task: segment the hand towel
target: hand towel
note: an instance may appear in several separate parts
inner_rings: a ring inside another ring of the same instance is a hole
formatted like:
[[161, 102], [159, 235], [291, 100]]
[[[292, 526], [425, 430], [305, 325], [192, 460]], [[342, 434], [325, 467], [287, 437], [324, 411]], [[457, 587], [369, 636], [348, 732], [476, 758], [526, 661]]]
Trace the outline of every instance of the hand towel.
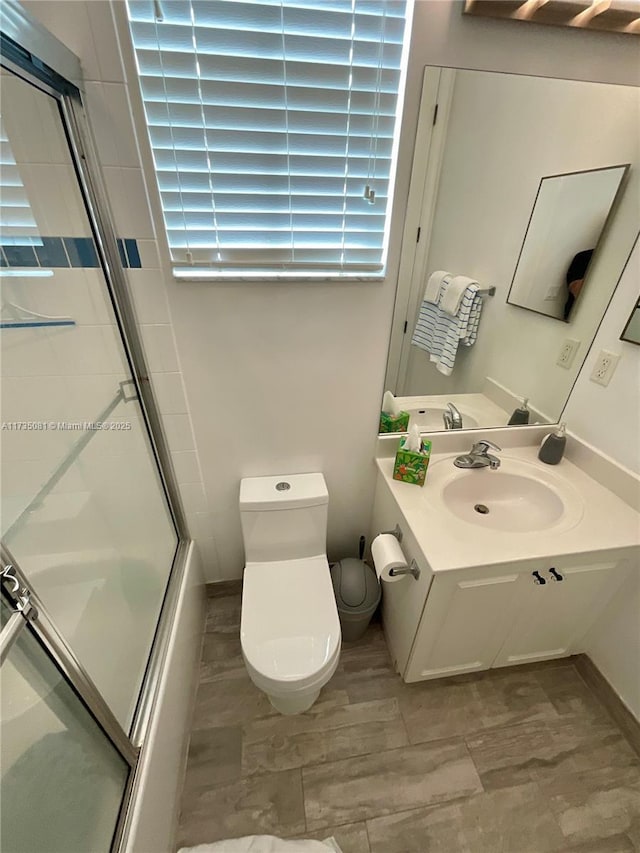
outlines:
[[453, 317], [442, 310], [441, 304], [435, 305], [425, 300], [421, 306], [411, 343], [416, 346], [430, 353], [430, 361], [435, 364], [437, 370], [445, 375], [451, 375], [454, 366], [459, 344], [469, 347], [476, 341], [483, 299], [478, 294], [478, 284], [471, 284], [465, 289], [457, 314]]
[[442, 296], [439, 303], [442, 310], [447, 314], [453, 317], [457, 315], [464, 295], [467, 289], [471, 285], [478, 285], [478, 282], [464, 275], [458, 275], [451, 278], [446, 285]]
[[423, 300], [427, 301], [434, 304], [438, 303], [440, 292], [445, 279], [449, 280], [452, 274], [446, 271], [439, 270], [432, 273], [429, 277], [424, 293]]

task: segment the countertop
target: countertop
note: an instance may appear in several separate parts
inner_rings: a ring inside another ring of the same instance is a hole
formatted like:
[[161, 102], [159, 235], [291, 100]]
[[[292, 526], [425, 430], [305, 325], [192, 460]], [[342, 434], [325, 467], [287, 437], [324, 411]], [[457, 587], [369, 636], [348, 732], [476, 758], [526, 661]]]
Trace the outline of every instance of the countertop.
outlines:
[[[596, 552], [636, 548], [640, 559], [640, 514], [615, 494], [565, 458], [556, 466], [548, 466], [537, 459], [537, 446], [508, 447], [500, 456], [502, 471], [509, 473], [509, 459], [536, 465], [543, 480], [547, 475], [551, 486], [557, 477], [568, 482], [568, 488], [581, 499], [582, 509], [548, 529], [515, 533], [486, 528], [478, 524], [464, 521], [447, 508], [442, 499], [442, 488], [458, 470], [452, 464], [457, 453], [432, 453], [424, 487], [397, 481], [392, 478], [394, 458], [378, 458], [375, 462], [434, 572], [540, 558], [587, 554], [593, 557]], [[469, 473], [482, 477], [490, 477], [495, 473], [486, 467]]]

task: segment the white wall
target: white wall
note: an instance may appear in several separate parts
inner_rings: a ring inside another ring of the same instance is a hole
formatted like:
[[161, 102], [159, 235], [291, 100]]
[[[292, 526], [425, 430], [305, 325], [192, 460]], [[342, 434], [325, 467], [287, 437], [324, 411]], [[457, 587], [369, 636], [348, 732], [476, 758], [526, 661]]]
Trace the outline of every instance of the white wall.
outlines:
[[[620, 340], [620, 336], [637, 301], [640, 290], [640, 241], [636, 240], [634, 248], [627, 260], [617, 288], [594, 340], [593, 346], [581, 371], [563, 416], [572, 432], [636, 473], [640, 474], [640, 345]], [[622, 356], [608, 386], [604, 387], [589, 380], [598, 354], [603, 349]]]
[[[323, 470], [330, 489], [329, 552], [333, 556], [355, 552], [359, 534], [367, 529], [372, 505], [374, 477], [373, 456], [390, 327], [423, 68], [428, 63], [627, 83], [637, 81], [640, 71], [634, 61], [636, 46], [630, 37], [462, 17], [462, 3], [418, 1], [415, 14], [387, 281], [380, 284], [176, 284], [170, 277], [165, 246], [160, 240], [160, 271], [146, 279], [145, 310], [154, 310], [154, 291], [162, 307], [167, 297], [169, 309], [148, 323], [172, 324], [186, 394], [182, 390], [179, 370], [170, 371], [160, 404], [164, 414], [181, 419], [172, 426], [190, 454], [196, 449], [187, 437], [191, 417], [205, 491], [196, 480], [185, 493], [192, 510], [192, 528], [201, 546], [208, 580], [240, 576], [243, 562], [237, 503], [239, 480], [244, 475]], [[104, 2], [34, 2], [24, 4], [80, 57], [94, 84], [89, 90], [95, 122], [104, 109], [102, 152], [131, 131], [125, 102], [127, 90]], [[127, 236], [147, 237], [153, 255], [153, 229], [140, 207], [145, 203], [134, 141], [129, 165], [106, 170], [111, 193], [117, 217], [126, 215], [126, 200], [135, 205], [141, 228]], [[100, 85], [106, 80], [108, 99], [100, 103]], [[149, 169], [148, 147], [141, 137], [145, 168]], [[135, 297], [141, 275], [129, 275]], [[133, 85], [128, 94], [135, 100]]]
[[[637, 299], [640, 286], [640, 242], [637, 242], [597, 335], [592, 349], [579, 376], [564, 415], [572, 431], [629, 469], [640, 474], [640, 346], [618, 340]], [[640, 574], [637, 565], [629, 580], [616, 595], [590, 633], [586, 648], [594, 662], [618, 692], [633, 714], [640, 720]], [[588, 380], [598, 353], [603, 348], [622, 356], [608, 387], [603, 387]]]
[[[585, 231], [584, 224], [568, 223], [574, 235], [566, 239], [552, 216], [545, 219], [555, 238], [546, 241], [542, 259], [533, 258], [528, 250], [518, 259], [541, 177], [628, 163], [640, 164], [640, 141], [637, 130], [640, 113], [640, 93], [633, 87], [461, 71], [456, 76], [434, 220], [425, 271], [444, 269], [473, 276], [484, 286], [496, 286], [496, 296], [485, 299], [477, 342], [470, 348], [460, 347], [452, 376], [442, 377], [423, 350], [410, 346], [406, 383], [401, 392], [412, 395], [479, 392], [487, 375], [521, 397], [528, 397], [533, 407], [554, 420], [558, 419], [635, 237], [640, 216], [640, 177], [633, 168], [607, 237], [590, 269], [589, 278], [567, 324], [506, 303], [516, 263], [520, 282], [532, 277], [528, 262], [540, 260], [536, 281], [555, 283], [544, 264], [555, 266], [561, 286], [561, 307], [567, 298], [563, 279], [574, 251], [594, 247], [594, 243], [575, 243]], [[565, 338], [581, 341], [576, 360], [569, 370], [555, 364]], [[590, 183], [590, 195], [602, 196], [591, 187], [591, 182], [610, 184], [612, 171], [581, 176]], [[579, 208], [582, 218], [594, 215], [585, 203]], [[529, 294], [521, 294], [515, 301], [532, 306]]]

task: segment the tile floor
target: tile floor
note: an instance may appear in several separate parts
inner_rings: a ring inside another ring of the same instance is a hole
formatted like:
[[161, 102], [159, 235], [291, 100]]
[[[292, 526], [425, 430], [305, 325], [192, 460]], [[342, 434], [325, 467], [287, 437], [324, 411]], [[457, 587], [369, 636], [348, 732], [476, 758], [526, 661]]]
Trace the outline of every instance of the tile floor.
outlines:
[[622, 853], [640, 850], [640, 760], [569, 660], [407, 685], [393, 671], [379, 623], [371, 625], [362, 641], [343, 647], [339, 669], [309, 713], [292, 717], [278, 715], [263, 694], [252, 685], [244, 669], [239, 641], [240, 595], [229, 587], [228, 594], [210, 598], [177, 845], [181, 847], [249, 834], [269, 834], [320, 839], [333, 835], [346, 853]]

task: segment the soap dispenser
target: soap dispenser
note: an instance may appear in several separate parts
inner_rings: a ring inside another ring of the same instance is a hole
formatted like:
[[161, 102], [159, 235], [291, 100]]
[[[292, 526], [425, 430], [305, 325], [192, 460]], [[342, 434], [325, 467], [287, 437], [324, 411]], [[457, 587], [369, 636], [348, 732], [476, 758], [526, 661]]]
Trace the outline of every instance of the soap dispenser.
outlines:
[[514, 410], [508, 422], [508, 425], [524, 425], [529, 423], [530, 411], [527, 406], [528, 402], [528, 398], [525, 398], [522, 405]]
[[543, 462], [549, 464], [558, 464], [561, 460], [563, 456], [566, 444], [566, 423], [561, 423], [558, 429], [544, 437], [541, 443], [538, 454], [538, 458]]

